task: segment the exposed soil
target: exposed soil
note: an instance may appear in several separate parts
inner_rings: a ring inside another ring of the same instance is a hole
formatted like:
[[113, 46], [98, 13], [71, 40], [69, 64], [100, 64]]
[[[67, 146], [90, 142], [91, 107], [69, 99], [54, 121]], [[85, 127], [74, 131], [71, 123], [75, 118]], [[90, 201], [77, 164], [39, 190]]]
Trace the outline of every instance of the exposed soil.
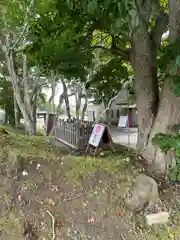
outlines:
[[[14, 240], [21, 239], [34, 240], [38, 239], [45, 240], [79, 240], [94, 239], [107, 240], [162, 239], [144, 225], [143, 215], [134, 216], [124, 208], [124, 197], [133, 181], [140, 171], [131, 165], [131, 160], [127, 156], [133, 157], [133, 153], [128, 152], [126, 148], [119, 148], [116, 153], [106, 153], [106, 156], [98, 157], [73, 157], [68, 153], [68, 149], [61, 146], [58, 148], [48, 144], [42, 137], [28, 138], [8, 130], [8, 134], [1, 131], [1, 138], [0, 142], [1, 152], [0, 199], [0, 239], [7, 240]], [[177, 211], [180, 206], [178, 191], [167, 189], [162, 194], [163, 205], [167, 208], [171, 210], [171, 216], [170, 229], [176, 229], [179, 225], [179, 217]], [[9, 161], [8, 156], [9, 151], [16, 151], [24, 158], [24, 164], [17, 178], [8, 172], [12, 170], [12, 165]]]

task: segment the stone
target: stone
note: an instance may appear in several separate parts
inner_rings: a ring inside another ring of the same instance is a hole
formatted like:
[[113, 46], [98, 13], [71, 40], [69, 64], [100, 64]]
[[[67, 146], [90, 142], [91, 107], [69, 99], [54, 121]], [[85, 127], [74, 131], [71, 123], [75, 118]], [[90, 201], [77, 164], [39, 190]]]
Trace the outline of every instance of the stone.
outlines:
[[150, 226], [152, 226], [154, 224], [164, 224], [168, 222], [169, 218], [169, 213], [167, 212], [158, 212], [160, 213], [150, 214], [146, 215], [146, 223]]
[[153, 206], [159, 202], [158, 186], [155, 180], [145, 175], [141, 174], [136, 179], [134, 186], [129, 192], [129, 196], [125, 199], [125, 203], [128, 210], [132, 212], [139, 212], [143, 210], [147, 207]]

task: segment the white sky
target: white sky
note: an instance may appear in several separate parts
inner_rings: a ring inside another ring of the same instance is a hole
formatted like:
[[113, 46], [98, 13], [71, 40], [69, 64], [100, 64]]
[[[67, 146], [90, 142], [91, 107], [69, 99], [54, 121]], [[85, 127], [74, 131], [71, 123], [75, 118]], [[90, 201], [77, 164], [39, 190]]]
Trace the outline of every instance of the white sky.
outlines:
[[[63, 87], [62, 84], [59, 83], [56, 88], [56, 92], [55, 96], [54, 100], [55, 98], [55, 104], [58, 104], [59, 102], [59, 98], [63, 91]], [[71, 105], [75, 105], [75, 98], [76, 97], [73, 96], [69, 97], [70, 106]], [[47, 97], [48, 99], [51, 95], [51, 89], [47, 90], [42, 91], [47, 95]]]

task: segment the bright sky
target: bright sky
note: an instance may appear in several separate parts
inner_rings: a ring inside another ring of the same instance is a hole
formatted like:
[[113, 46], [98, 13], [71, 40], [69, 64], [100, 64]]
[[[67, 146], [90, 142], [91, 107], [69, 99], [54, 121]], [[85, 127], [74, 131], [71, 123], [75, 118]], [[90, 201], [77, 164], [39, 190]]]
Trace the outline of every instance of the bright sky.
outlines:
[[[59, 98], [62, 92], [63, 92], [63, 88], [62, 84], [58, 83], [60, 84], [57, 85], [56, 92], [54, 100], [55, 98], [55, 104], [58, 104], [59, 102]], [[73, 96], [69, 97], [70, 106], [71, 105], [75, 105], [75, 98], [76, 97]], [[48, 99], [51, 95], [51, 89], [47, 90], [44, 90], [44, 93], [47, 95]]]

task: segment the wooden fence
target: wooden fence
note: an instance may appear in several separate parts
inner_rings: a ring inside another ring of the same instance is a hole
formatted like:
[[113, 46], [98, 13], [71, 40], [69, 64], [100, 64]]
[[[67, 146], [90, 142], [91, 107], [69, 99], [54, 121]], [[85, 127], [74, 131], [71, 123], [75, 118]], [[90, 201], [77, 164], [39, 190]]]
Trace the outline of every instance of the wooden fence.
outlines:
[[56, 138], [63, 143], [75, 149], [85, 149], [88, 143], [89, 138], [91, 134], [93, 126], [93, 122], [87, 121], [82, 121], [73, 119], [73, 120], [68, 121], [62, 120], [57, 120], [56, 124], [55, 133]]

